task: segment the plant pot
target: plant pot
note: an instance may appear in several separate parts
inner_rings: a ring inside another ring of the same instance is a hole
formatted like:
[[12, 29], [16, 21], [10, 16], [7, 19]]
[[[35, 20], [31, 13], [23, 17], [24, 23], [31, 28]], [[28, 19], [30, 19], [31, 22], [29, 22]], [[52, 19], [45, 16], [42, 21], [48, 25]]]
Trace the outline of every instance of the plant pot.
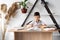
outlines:
[[27, 11], [26, 7], [25, 9], [24, 7], [22, 10], [21, 8], [22, 13], [26, 13]]

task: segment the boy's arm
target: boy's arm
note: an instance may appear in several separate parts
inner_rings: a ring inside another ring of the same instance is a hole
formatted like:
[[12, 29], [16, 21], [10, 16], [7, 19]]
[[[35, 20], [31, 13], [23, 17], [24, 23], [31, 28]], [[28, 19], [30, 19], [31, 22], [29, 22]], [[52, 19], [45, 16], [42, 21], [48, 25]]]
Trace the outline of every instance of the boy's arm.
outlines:
[[33, 27], [33, 21], [31, 21], [26, 24], [26, 28], [30, 28]]
[[44, 28], [48, 26], [45, 24], [46, 23], [42, 21], [41, 24], [41, 28]]
[[27, 24], [25, 28], [27, 29], [33, 27], [33, 24], [29, 24], [28, 26]]
[[38, 26], [40, 27], [38, 28], [44, 28], [48, 25], [44, 24], [42, 24]]

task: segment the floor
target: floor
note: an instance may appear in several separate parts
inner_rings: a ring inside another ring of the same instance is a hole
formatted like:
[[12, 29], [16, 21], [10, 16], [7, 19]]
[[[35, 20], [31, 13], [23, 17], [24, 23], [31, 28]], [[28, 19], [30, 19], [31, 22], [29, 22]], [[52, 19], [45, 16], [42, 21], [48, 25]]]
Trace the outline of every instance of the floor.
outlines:
[[53, 36], [53, 40], [60, 40], [60, 36]]
[[55, 36], [54, 35], [53, 40], [60, 40], [60, 36]]
[[60, 34], [58, 32], [54, 32], [53, 35], [53, 40], [60, 40]]

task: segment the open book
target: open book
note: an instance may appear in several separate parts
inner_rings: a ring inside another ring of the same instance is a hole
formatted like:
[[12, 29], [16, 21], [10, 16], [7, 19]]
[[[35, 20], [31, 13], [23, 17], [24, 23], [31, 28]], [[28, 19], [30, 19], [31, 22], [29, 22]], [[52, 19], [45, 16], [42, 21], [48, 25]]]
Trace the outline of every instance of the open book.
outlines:
[[28, 30], [30, 30], [41, 31], [41, 28], [36, 27], [32, 27], [27, 29]]

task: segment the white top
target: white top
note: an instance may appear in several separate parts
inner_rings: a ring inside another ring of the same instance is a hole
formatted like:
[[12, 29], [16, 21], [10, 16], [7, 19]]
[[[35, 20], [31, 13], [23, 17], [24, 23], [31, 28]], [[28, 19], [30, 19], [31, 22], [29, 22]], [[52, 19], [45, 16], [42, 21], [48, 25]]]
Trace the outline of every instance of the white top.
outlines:
[[28, 24], [33, 24], [33, 27], [26, 29], [28, 30], [32, 30], [41, 31], [41, 30], [38, 26], [46, 24], [44, 22], [40, 20], [39, 22], [33, 21], [30, 23]]
[[10, 18], [8, 26], [8, 30], [16, 28], [20, 28], [26, 17], [28, 13], [24, 14], [21, 12], [21, 9], [17, 9], [19, 10], [16, 10], [15, 14], [17, 14], [15, 16]]
[[2, 27], [2, 15], [0, 10], [0, 31]]
[[29, 24], [33, 24], [33, 27], [37, 26], [38, 27], [40, 25], [44, 25], [45, 24], [41, 19], [39, 22], [33, 21]]
[[2, 17], [0, 22], [2, 23], [0, 24], [2, 28], [2, 31], [4, 31], [4, 29], [6, 21], [5, 17], [7, 13], [5, 13], [1, 11], [0, 10], [1, 16]]
[[0, 21], [2, 18], [2, 14], [0, 10], [0, 18], [1, 16]]

